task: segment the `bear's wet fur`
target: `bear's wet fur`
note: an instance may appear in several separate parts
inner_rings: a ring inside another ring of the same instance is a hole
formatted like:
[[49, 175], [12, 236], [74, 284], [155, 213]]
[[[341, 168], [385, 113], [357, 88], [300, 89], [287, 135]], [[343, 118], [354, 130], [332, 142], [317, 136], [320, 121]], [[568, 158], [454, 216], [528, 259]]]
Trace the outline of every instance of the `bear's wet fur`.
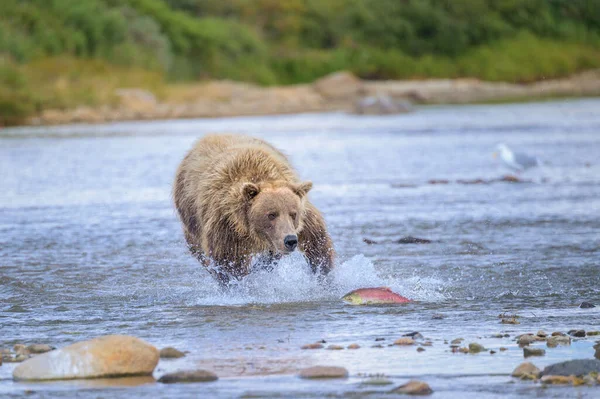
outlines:
[[242, 135], [208, 135], [196, 142], [178, 168], [173, 193], [176, 207], [183, 225], [184, 234], [190, 250], [208, 269], [213, 276], [226, 285], [232, 277], [238, 279], [250, 273], [251, 260], [258, 256], [276, 259], [298, 248], [306, 257], [314, 273], [327, 274], [333, 267], [334, 250], [323, 219], [319, 211], [308, 201], [307, 194], [312, 187], [312, 182], [301, 182], [285, 156], [273, 146], [262, 140]]

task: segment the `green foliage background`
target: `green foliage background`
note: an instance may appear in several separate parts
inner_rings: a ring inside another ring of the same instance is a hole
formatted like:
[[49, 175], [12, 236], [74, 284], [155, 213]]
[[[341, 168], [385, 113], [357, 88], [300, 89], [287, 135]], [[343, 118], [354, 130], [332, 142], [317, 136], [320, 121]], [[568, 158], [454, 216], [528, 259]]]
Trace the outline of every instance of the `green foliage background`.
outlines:
[[92, 82], [133, 85], [155, 87], [166, 82], [225, 78], [269, 85], [309, 82], [328, 73], [344, 69], [368, 79], [446, 78], [473, 77], [495, 81], [527, 82], [566, 75], [586, 69], [600, 67], [600, 0], [84, 0], [1, 0], [0, 5], [0, 123], [11, 123], [43, 108], [110, 102], [109, 91], [96, 90]]

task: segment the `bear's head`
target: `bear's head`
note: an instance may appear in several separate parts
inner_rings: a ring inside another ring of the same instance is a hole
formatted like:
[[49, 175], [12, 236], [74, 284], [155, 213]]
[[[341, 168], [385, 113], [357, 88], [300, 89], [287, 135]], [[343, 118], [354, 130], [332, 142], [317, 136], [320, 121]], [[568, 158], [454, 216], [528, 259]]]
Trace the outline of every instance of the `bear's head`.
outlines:
[[274, 254], [287, 254], [293, 252], [298, 244], [298, 235], [303, 226], [303, 218], [305, 210], [305, 198], [312, 186], [312, 182], [305, 182], [296, 184], [285, 182], [269, 182], [257, 183], [245, 182], [241, 187], [243, 200], [245, 201], [245, 212], [250, 234], [262, 239]]

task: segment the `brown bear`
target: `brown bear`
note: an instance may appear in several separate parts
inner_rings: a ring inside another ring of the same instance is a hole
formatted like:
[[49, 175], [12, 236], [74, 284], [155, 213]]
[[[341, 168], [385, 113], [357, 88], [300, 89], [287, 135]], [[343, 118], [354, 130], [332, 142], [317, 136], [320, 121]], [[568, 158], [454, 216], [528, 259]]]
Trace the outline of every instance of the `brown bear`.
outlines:
[[323, 218], [317, 209], [308, 201], [307, 194], [312, 187], [312, 182], [301, 182], [285, 156], [275, 148], [263, 140], [241, 135], [208, 135], [198, 141], [184, 158], [177, 171], [173, 192], [175, 205], [183, 225], [184, 234], [190, 250], [208, 269], [217, 280], [226, 285], [232, 277], [238, 279], [249, 274], [252, 258], [267, 255], [267, 259], [275, 259], [292, 252], [297, 248], [304, 253], [314, 273], [327, 274], [333, 267], [334, 251]]

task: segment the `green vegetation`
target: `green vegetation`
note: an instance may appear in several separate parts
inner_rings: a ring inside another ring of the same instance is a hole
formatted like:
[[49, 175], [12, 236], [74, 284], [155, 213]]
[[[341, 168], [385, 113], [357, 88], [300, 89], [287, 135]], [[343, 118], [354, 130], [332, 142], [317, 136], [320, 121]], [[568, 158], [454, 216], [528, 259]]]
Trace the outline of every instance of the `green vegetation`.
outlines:
[[0, 5], [0, 124], [16, 123], [23, 118], [42, 109], [104, 104], [114, 101], [112, 91], [119, 86], [136, 86], [159, 90], [165, 82], [183, 82], [206, 79], [233, 79], [268, 85], [308, 82], [334, 71], [349, 70], [366, 79], [395, 79], [441, 77], [472, 77], [496, 81], [528, 82], [546, 78], [565, 76], [581, 70], [600, 67], [600, 0], [225, 0], [1, 0]]

